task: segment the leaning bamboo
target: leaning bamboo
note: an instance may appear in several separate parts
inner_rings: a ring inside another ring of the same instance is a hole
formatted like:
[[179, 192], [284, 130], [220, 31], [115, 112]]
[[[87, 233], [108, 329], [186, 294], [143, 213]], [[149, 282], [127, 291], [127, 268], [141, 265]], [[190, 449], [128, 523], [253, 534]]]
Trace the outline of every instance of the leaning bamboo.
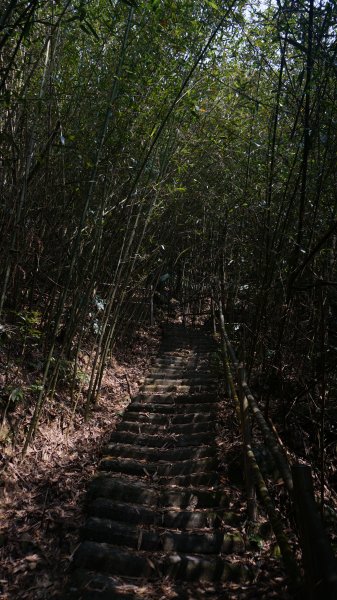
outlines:
[[253, 474], [248, 455], [248, 449], [251, 444], [251, 427], [247, 402], [241, 394], [241, 398], [238, 397], [231, 372], [229, 359], [225, 337], [224, 319], [222, 309], [222, 304], [220, 299], [219, 304], [219, 317], [220, 323], [221, 345], [223, 365], [227, 381], [230, 387], [236, 410], [241, 426], [244, 454], [244, 466], [248, 516], [251, 521], [257, 521], [257, 510], [256, 495]]
[[[276, 511], [272, 500], [268, 492], [268, 490], [251, 446], [251, 433], [247, 436], [247, 426], [241, 420], [244, 440], [245, 452], [247, 459], [247, 472], [253, 477], [261, 499], [267, 513], [283, 558], [284, 564], [291, 582], [295, 589], [299, 588], [301, 584], [301, 578], [297, 562], [292, 551], [281, 521]], [[222, 310], [221, 300], [219, 304], [220, 327], [221, 333], [221, 344], [224, 367], [227, 379], [233, 395], [237, 412], [244, 418], [245, 414], [240, 406], [233, 379], [229, 362], [224, 321]]]
[[256, 459], [252, 449], [249, 445], [247, 448], [247, 454], [259, 494], [266, 511], [282, 555], [283, 561], [290, 580], [293, 586], [298, 589], [301, 585], [301, 578], [298, 565], [289, 543], [288, 538], [284, 531], [282, 523], [277, 513]]
[[234, 350], [229, 340], [226, 330], [224, 328], [224, 336], [234, 367], [237, 372], [240, 386], [249, 404], [253, 415], [264, 438], [264, 439], [280, 470], [281, 475], [288, 490], [291, 493], [293, 489], [293, 484], [291, 472], [287, 460], [279, 446], [278, 442], [274, 436], [263, 416], [247, 383], [244, 370], [239, 363]]

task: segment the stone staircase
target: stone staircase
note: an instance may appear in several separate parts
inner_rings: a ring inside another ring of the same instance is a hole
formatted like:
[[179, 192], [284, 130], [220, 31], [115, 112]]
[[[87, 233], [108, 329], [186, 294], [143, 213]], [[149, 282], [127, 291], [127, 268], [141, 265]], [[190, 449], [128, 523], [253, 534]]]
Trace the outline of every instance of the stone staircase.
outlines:
[[235, 526], [240, 517], [229, 510], [229, 498], [219, 480], [217, 436], [219, 402], [216, 379], [210, 367], [210, 355], [215, 349], [211, 336], [202, 329], [176, 326], [167, 326], [160, 351], [137, 397], [131, 402], [105, 450], [100, 465], [101, 472], [91, 483], [87, 497], [87, 520], [81, 533], [81, 542], [73, 557], [73, 570], [66, 598], [73, 600], [134, 600], [167, 596], [143, 592], [149, 582], [153, 587], [164, 581], [175, 590], [171, 598], [186, 599], [199, 598], [200, 582], [212, 582], [207, 598], [226, 598], [218, 592], [224, 589], [224, 582], [244, 580], [248, 573], [237, 559], [245, 550], [244, 541]]

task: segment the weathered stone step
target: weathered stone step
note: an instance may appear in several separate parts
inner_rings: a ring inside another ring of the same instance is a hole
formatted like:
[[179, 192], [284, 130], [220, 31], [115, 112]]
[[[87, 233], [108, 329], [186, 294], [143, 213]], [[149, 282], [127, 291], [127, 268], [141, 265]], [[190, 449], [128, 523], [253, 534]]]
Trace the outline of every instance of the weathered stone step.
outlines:
[[186, 348], [193, 349], [197, 347], [204, 346], [209, 346], [214, 347], [215, 345], [214, 339], [209, 336], [201, 335], [202, 336], [194, 335], [190, 336], [186, 336], [186, 332], [175, 331], [170, 335], [166, 335], [165, 332], [161, 343], [160, 350], [167, 345], [175, 346], [176, 349]]
[[210, 330], [206, 330], [202, 327], [194, 326], [193, 329], [186, 325], [179, 323], [165, 323], [163, 326], [163, 337], [168, 338], [172, 336], [180, 336], [184, 339], [207, 339], [212, 340], [212, 333]]
[[192, 381], [197, 378], [205, 378], [206, 380], [210, 378], [217, 379], [214, 373], [208, 370], [202, 369], [195, 365], [188, 368], [184, 367], [179, 367], [173, 366], [169, 367], [164, 365], [156, 365], [148, 372], [147, 377], [151, 377], [162, 378], [166, 379], [169, 378], [175, 379], [182, 378], [188, 378]]
[[[214, 399], [214, 402], [204, 401], [200, 402], [200, 398], [195, 402], [191, 396], [186, 397], [186, 401], [180, 402], [166, 401], [168, 402], [156, 402], [158, 396], [154, 396], [147, 401], [147, 397], [136, 399], [129, 404], [125, 413], [127, 417], [129, 412], [138, 412], [152, 414], [150, 413], [169, 414], [183, 414], [184, 416], [192, 414], [193, 415], [200, 413], [215, 413], [218, 407], [218, 400]], [[212, 394], [211, 398], [215, 398]]]
[[148, 388], [152, 390], [153, 386], [163, 388], [171, 388], [171, 387], [184, 389], [186, 387], [194, 389], [198, 389], [201, 388], [201, 391], [209, 390], [213, 391], [217, 389], [218, 385], [214, 378], [210, 378], [207, 380], [204, 378], [179, 378], [181, 377], [174, 378], [170, 377], [170, 378], [157, 379], [153, 377], [147, 377], [142, 384], [142, 388]]
[[164, 431], [166, 434], [199, 433], [203, 433], [213, 431], [215, 430], [215, 418], [214, 420], [198, 423], [172, 424], [167, 422], [163, 425], [128, 421], [121, 421], [117, 427], [117, 431], [130, 432], [142, 434], [154, 434], [157, 432], [161, 435]]
[[111, 519], [133, 524], [154, 525], [161, 524], [160, 519], [162, 518], [162, 514], [156, 508], [152, 509], [139, 504], [132, 504], [128, 502], [120, 502], [107, 498], [97, 497], [90, 502], [87, 506], [87, 515], [92, 516]]
[[[152, 461], [181, 461], [191, 459], [191, 447], [172, 448], [164, 449], [150, 448], [138, 446], [138, 447], [128, 444], [119, 444], [113, 443], [111, 444], [107, 444], [103, 449], [103, 454], [119, 458], [121, 457]], [[217, 447], [214, 445], [210, 445], [197, 448], [193, 447], [193, 458], [200, 458], [213, 457], [217, 455]]]
[[185, 447], [199, 446], [203, 444], [208, 444], [214, 442], [214, 433], [206, 433], [178, 434], [153, 435], [147, 434], [140, 434], [128, 432], [122, 432], [116, 431], [111, 435], [110, 442], [130, 444], [141, 446], [146, 446], [150, 448], [162, 448]]
[[140, 589], [137, 585], [133, 585], [116, 581], [116, 578], [81, 569], [77, 569], [73, 574], [71, 584], [65, 596], [62, 596], [62, 600], [140, 600], [142, 593], [142, 583]]
[[107, 498], [96, 498], [88, 505], [87, 512], [89, 516], [93, 516], [115, 520], [131, 524], [138, 524], [159, 526], [174, 529], [187, 530], [217, 528], [223, 524], [234, 526], [240, 523], [240, 516], [236, 513], [228, 511], [224, 508], [219, 508], [211, 510], [205, 509], [194, 509], [191, 511], [183, 510], [161, 509], [152, 509], [142, 505], [118, 502]]
[[142, 505], [154, 508], [159, 507], [191, 508], [211, 508], [224, 507], [228, 505], [228, 498], [222, 489], [216, 488], [187, 488], [156, 486], [135, 482], [128, 479], [103, 475], [96, 477], [92, 482], [88, 491], [88, 501], [99, 497], [112, 499], [121, 502], [128, 502]]
[[202, 368], [209, 371], [209, 361], [204, 359], [201, 360], [199, 357], [195, 357], [188, 359], [184, 357], [161, 355], [163, 356], [156, 358], [151, 361], [151, 369], [155, 368], [159, 366], [162, 368], [170, 368], [188, 370], [198, 369]]
[[204, 486], [208, 487], [211, 486], [215, 486], [219, 484], [219, 478], [217, 472], [205, 472], [203, 473], [197, 473], [188, 475], [174, 476], [164, 476], [160, 477], [155, 481], [160, 484], [165, 485], [169, 484], [173, 486], [185, 487]]
[[138, 550], [203, 554], [219, 554], [240, 553], [244, 551], [245, 547], [242, 537], [237, 533], [225, 533], [219, 530], [210, 532], [192, 532], [170, 531], [161, 528], [154, 530], [129, 525], [108, 519], [89, 517], [82, 530], [82, 539], [102, 543], [124, 546]]
[[172, 529], [189, 530], [196, 529], [215, 528], [219, 527], [223, 524], [234, 526], [241, 522], [238, 514], [233, 512], [228, 511], [224, 508], [217, 508], [211, 512], [207, 510], [200, 510], [186, 511], [182, 510], [178, 511], [166, 510], [163, 512], [161, 527], [168, 527]]
[[109, 498], [122, 502], [129, 502], [138, 504], [142, 504], [146, 506], [156, 507], [158, 503], [158, 491], [153, 487], [143, 484], [143, 482], [134, 482], [127, 479], [115, 478], [104, 475], [99, 475], [92, 480], [88, 491], [87, 498], [89, 502], [93, 499], [98, 497]]
[[199, 366], [196, 364], [188, 366], [184, 363], [176, 365], [169, 363], [161, 363], [159, 364], [153, 365], [149, 373], [151, 375], [156, 373], [161, 374], [179, 376], [186, 374], [187, 377], [191, 374], [194, 374], [198, 376], [207, 375], [213, 375], [208, 369], [206, 370], [204, 366]]
[[164, 373], [157, 372], [151, 373], [144, 379], [144, 385], [150, 385], [154, 384], [159, 385], [165, 385], [169, 384], [180, 385], [207, 385], [210, 383], [217, 385], [217, 382], [213, 376], [209, 375], [208, 376], [196, 374], [187, 374], [183, 375], [182, 373]]
[[200, 347], [200, 349], [194, 348], [182, 347], [178, 349], [174, 349], [173, 345], [162, 348], [160, 356], [161, 360], [167, 361], [171, 360], [173, 362], [179, 363], [184, 360], [185, 364], [189, 366], [196, 363], [209, 363], [210, 357], [214, 355], [215, 349], [208, 346]]
[[198, 413], [193, 412], [185, 414], [169, 414], [151, 413], [147, 411], [142, 413], [140, 412], [133, 412], [130, 410], [125, 411], [125, 417], [128, 422], [144, 423], [162, 426], [179, 424], [191, 425], [216, 421], [216, 411], [205, 413], [204, 412]]
[[192, 509], [193, 507], [204, 508], [215, 508], [224, 506], [228, 507], [228, 498], [222, 490], [215, 491], [203, 490], [201, 487], [197, 488], [190, 488], [186, 490], [177, 487], [175, 488], [167, 488], [160, 493], [159, 502], [159, 506], [166, 507], [166, 506], [178, 508], [185, 508]]
[[166, 368], [171, 366], [187, 368], [188, 369], [197, 367], [202, 367], [209, 371], [210, 367], [210, 359], [214, 354], [214, 348], [212, 349], [207, 348], [206, 353], [201, 348], [201, 353], [197, 352], [190, 348], [185, 348], [178, 350], [171, 349], [164, 350], [158, 355], [151, 360], [150, 367], [157, 365], [161, 365]]
[[113, 458], [108, 456], [102, 459], [100, 465], [102, 469], [117, 472], [123, 472], [126, 474], [143, 476], [146, 475], [155, 475], [158, 477], [165, 477], [185, 475], [198, 474], [207, 472], [211, 473], [217, 467], [218, 462], [215, 457], [209, 458], [171, 462], [153, 462], [143, 461], [125, 458]]
[[185, 340], [194, 339], [201, 340], [199, 339], [205, 340], [204, 339], [212, 341], [213, 340], [211, 331], [206, 331], [203, 329], [195, 328], [191, 329], [191, 328], [182, 324], [172, 323], [173, 324], [167, 323], [163, 325], [163, 339], [169, 339], [172, 337], [176, 338], [180, 336]]
[[163, 330], [163, 342], [166, 340], [178, 340], [181, 338], [183, 342], [189, 343], [193, 341], [196, 342], [203, 342], [214, 343], [214, 341], [211, 332], [200, 331], [196, 329], [192, 330], [182, 326], [177, 325], [173, 325], [171, 330], [166, 324]]
[[177, 392], [181, 394], [187, 394], [206, 393], [210, 391], [214, 391], [218, 388], [216, 383], [203, 384], [205, 383], [196, 384], [192, 382], [177, 383], [173, 382], [169, 383], [162, 379], [162, 383], [146, 383], [142, 385], [140, 389], [141, 393], [152, 394], [155, 392], [163, 393], [173, 392]]
[[147, 471], [146, 467], [144, 466], [141, 473], [133, 474], [129, 469], [127, 464], [119, 469], [114, 468], [117, 466], [114, 460], [110, 461], [108, 457], [107, 459], [102, 459], [100, 467], [103, 471], [119, 474], [122, 476], [127, 475], [134, 477], [150, 478], [151, 483], [158, 485], [169, 485], [182, 487], [199, 486], [214, 486], [218, 484], [219, 480], [217, 472], [206, 472], [182, 475], [167, 475], [159, 476], [155, 475], [151, 476]]
[[179, 357], [183, 358], [185, 356], [189, 357], [197, 355], [200, 360], [208, 356], [212, 353], [216, 351], [216, 346], [208, 344], [188, 345], [182, 345], [182, 344], [178, 347], [173, 343], [167, 343], [163, 344], [160, 350], [161, 356], [168, 357], [168, 356]]
[[[220, 402], [216, 393], [209, 393], [203, 392], [199, 394], [195, 393], [185, 394], [155, 394], [151, 392], [144, 393], [144, 391], [142, 391], [129, 406], [133, 407], [135, 403], [149, 404], [163, 405], [168, 404], [177, 406], [181, 404], [197, 405], [200, 404], [210, 404]], [[189, 410], [184, 408], [184, 412]]]
[[73, 563], [75, 568], [88, 569], [121, 576], [140, 578], [146, 578], [151, 581], [161, 576], [168, 576], [173, 579], [217, 581], [222, 580], [245, 581], [248, 574], [247, 569], [237, 564], [233, 564], [218, 557], [211, 557], [200, 555], [187, 555], [174, 553], [166, 554], [159, 554], [135, 551], [129, 552], [108, 544], [87, 541], [80, 544], [74, 555]]
[[192, 378], [199, 377], [206, 377], [206, 378], [214, 376], [212, 372], [204, 367], [199, 369], [197, 365], [192, 365], [189, 367], [183, 364], [180, 366], [178, 366], [167, 364], [153, 365], [148, 375], [158, 377], [162, 376], [166, 377], [173, 376], [174, 378], [184, 376]]

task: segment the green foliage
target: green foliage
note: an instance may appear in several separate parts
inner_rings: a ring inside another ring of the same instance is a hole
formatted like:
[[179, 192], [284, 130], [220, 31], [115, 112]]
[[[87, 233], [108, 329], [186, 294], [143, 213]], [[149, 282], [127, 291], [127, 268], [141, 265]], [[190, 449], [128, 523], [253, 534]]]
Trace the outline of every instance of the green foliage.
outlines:
[[88, 373], [79, 368], [74, 369], [74, 365], [72, 361], [63, 359], [59, 362], [60, 383], [66, 387], [70, 387], [75, 386], [75, 388], [78, 388], [89, 383], [89, 377]]
[[32, 384], [29, 386], [29, 390], [33, 393], [38, 395], [43, 389], [43, 387], [42, 382], [38, 381], [36, 383]]
[[8, 398], [9, 403], [10, 403], [14, 405], [19, 402], [23, 400], [24, 396], [24, 392], [23, 392], [22, 388], [15, 388], [11, 390], [11, 391]]
[[41, 320], [41, 313], [38, 311], [25, 311], [16, 314], [19, 320], [20, 326], [19, 326], [21, 331], [25, 337], [28, 337], [34, 340], [38, 340], [41, 336], [40, 324]]
[[262, 549], [264, 544], [264, 540], [257, 534], [251, 533], [248, 538], [250, 545], [254, 548], [260, 550]]

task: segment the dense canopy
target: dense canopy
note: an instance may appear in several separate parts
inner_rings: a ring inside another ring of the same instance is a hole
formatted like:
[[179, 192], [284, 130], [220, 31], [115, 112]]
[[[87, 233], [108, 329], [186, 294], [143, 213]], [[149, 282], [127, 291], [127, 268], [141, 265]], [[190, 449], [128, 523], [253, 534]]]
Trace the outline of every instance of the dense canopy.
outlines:
[[22, 355], [43, 347], [43, 369], [34, 389], [34, 411], [25, 444], [30, 441], [45, 402], [50, 399], [67, 364], [77, 378], [77, 358], [83, 347], [91, 344], [91, 378], [85, 385], [87, 412], [98, 393], [109, 350], [148, 319], [150, 297], [163, 273], [170, 274], [171, 296], [184, 303], [197, 298], [205, 302], [217, 293], [220, 279], [227, 320], [245, 324], [246, 356], [250, 374], [261, 367], [265, 377], [263, 392], [268, 408], [270, 384], [276, 397], [292, 390], [283, 409], [285, 419], [294, 402], [306, 401], [304, 412], [321, 431], [335, 398], [336, 318], [336, 245], [337, 49], [335, 0], [236, 1], [102, 0], [6, 0], [0, 21], [1, 110], [1, 278], [0, 303], [2, 335], [11, 337], [11, 323], [17, 323], [24, 338]]

